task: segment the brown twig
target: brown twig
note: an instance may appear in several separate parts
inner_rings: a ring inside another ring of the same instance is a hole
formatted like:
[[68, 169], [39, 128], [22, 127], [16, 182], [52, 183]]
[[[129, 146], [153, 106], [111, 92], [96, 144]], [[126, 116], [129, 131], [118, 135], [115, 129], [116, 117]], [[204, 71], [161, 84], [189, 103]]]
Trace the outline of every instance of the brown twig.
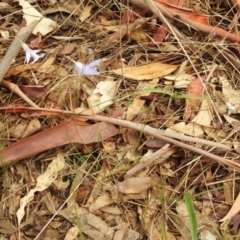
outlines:
[[27, 97], [29, 96], [26, 96], [16, 84], [10, 82], [3, 79], [0, 85], [8, 89], [19, 96], [20, 97], [32, 107], [37, 108], [39, 108], [32, 100]]

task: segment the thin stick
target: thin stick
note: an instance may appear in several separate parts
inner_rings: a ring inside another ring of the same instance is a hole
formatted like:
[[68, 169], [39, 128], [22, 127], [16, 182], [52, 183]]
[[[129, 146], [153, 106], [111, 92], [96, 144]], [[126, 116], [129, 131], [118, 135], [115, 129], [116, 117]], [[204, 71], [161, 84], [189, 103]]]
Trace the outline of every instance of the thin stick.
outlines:
[[[185, 141], [198, 142], [203, 144], [208, 142], [208, 145], [219, 147], [231, 150], [231, 148], [222, 144], [212, 142], [201, 139], [185, 136], [178, 134], [168, 132], [150, 127], [151, 126], [131, 122], [129, 121], [98, 115], [84, 114], [84, 110], [81, 114], [79, 112], [78, 116], [85, 119], [97, 121], [101, 121], [113, 124], [124, 127], [130, 128], [141, 132], [145, 134], [150, 135], [179, 147], [186, 149], [207, 157], [214, 160], [226, 165], [232, 167], [238, 171], [240, 171], [240, 164], [236, 162], [218, 156], [201, 149], [192, 146], [178, 141], [171, 138], [177, 138]], [[37, 108], [29, 108], [23, 107], [19, 110], [33, 111], [37, 112], [41, 111], [41, 114], [44, 114], [44, 112], [53, 113], [58, 113], [64, 115], [71, 115], [69, 116], [75, 115], [74, 112], [51, 109]], [[3, 108], [0, 108], [0, 111], [4, 109], [5, 110], [12, 110], [12, 112], [17, 112], [17, 108], [11, 107], [7, 107]]]
[[10, 82], [3, 79], [0, 85], [1, 85], [6, 88], [8, 89], [19, 96], [20, 97], [32, 107], [37, 108], [39, 108], [32, 100], [28, 98], [28, 96], [23, 93], [19, 87], [15, 84]]
[[[145, 129], [146, 125], [141, 124], [137, 124], [142, 127], [135, 129], [137, 128], [133, 127], [136, 123], [131, 122], [126, 120], [117, 119], [115, 118], [98, 115], [91, 115], [91, 111], [86, 109], [79, 109], [75, 112], [56, 109], [37, 108], [25, 107], [20, 107], [8, 106], [6, 107], [0, 107], [0, 111], [14, 112], [15, 113], [23, 111], [32, 112], [40, 112], [42, 116], [46, 113], [48, 114], [52, 113], [53, 114], [60, 114], [66, 116], [80, 115], [80, 117], [82, 117], [86, 119], [92, 119], [98, 121], [103, 121], [125, 127], [132, 128], [136, 130], [141, 129]], [[183, 135], [154, 128], [148, 126], [150, 128], [155, 132], [164, 136], [177, 139], [184, 141], [197, 143], [204, 144], [222, 149], [227, 151], [231, 151], [233, 149], [232, 148], [228, 146], [223, 144], [210, 141], [193, 137]]]
[[[88, 115], [80, 114], [81, 117], [84, 118], [97, 121], [103, 121], [117, 125], [133, 129], [155, 137], [179, 147], [192, 151], [201, 155], [205, 156], [218, 162], [232, 167], [238, 171], [240, 171], [240, 164], [238, 163], [213, 154], [206, 151], [178, 141], [165, 136], [170, 134], [172, 135], [173, 133], [164, 132], [164, 136], [161, 130], [160, 130], [150, 127], [151, 126], [136, 123], [132, 123], [132, 122], [103, 116], [97, 115]], [[188, 136], [183, 136], [181, 137], [185, 138]], [[213, 144], [217, 144], [219, 143], [215, 143]]]
[[170, 146], [171, 145], [167, 144], [155, 152], [150, 156], [145, 159], [144, 157], [144, 161], [139, 162], [139, 163], [129, 170], [127, 172], [124, 176], [124, 179], [131, 177], [139, 171], [146, 167], [151, 166], [154, 164], [159, 164], [161, 163], [172, 155], [172, 154], [176, 152], [177, 148], [175, 147], [169, 148]]
[[[135, 125], [135, 123], [125, 120], [109, 117], [98, 115], [92, 115], [91, 111], [88, 109], [75, 109], [75, 111], [67, 111], [56, 109], [36, 108], [26, 107], [22, 107], [8, 106], [6, 107], [0, 107], [0, 111], [4, 111], [16, 113], [24, 111], [31, 112], [35, 113], [40, 112], [41, 115], [48, 114], [58, 114], [66, 116], [80, 115], [82, 118], [82, 114], [86, 120], [87, 118], [88, 120], [87, 116], [89, 116], [89, 119], [93, 119], [99, 121], [103, 121], [125, 127], [132, 128], [132, 125]], [[186, 136], [181, 134], [166, 131], [150, 127], [149, 127], [159, 134], [160, 134], [167, 137], [172, 138], [178, 139], [183, 141], [199, 143], [214, 147], [223, 149], [227, 151], [232, 151], [232, 148], [228, 146], [223, 144], [210, 141], [198, 138]], [[146, 127], [146, 126], [142, 124], [138, 124], [143, 127], [140, 128], [142, 129]]]

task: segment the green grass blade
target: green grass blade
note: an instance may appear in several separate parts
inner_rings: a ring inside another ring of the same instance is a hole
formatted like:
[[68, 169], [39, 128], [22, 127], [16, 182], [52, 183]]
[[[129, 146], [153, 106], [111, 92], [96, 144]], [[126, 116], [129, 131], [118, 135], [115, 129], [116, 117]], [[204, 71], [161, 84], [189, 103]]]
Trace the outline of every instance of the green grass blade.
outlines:
[[197, 225], [197, 220], [194, 207], [193, 201], [191, 196], [188, 192], [184, 192], [184, 198], [187, 209], [189, 219], [189, 223], [191, 234], [192, 240], [197, 240], [197, 229], [198, 223]]

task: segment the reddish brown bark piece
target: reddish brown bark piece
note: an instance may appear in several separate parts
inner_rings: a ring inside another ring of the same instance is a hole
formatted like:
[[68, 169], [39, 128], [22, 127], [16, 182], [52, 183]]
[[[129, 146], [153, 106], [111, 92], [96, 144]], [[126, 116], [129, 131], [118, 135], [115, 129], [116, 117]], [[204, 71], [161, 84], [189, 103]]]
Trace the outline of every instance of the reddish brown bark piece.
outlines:
[[101, 141], [118, 134], [118, 129], [113, 126], [113, 125], [103, 122], [87, 126], [82, 126], [78, 125], [72, 121], [70, 122], [65, 121], [57, 126], [53, 127], [29, 137], [21, 140], [5, 148], [1, 155], [1, 159], [0, 166], [14, 163], [22, 159], [36, 154], [41, 152], [61, 146], [68, 144], [88, 144]]

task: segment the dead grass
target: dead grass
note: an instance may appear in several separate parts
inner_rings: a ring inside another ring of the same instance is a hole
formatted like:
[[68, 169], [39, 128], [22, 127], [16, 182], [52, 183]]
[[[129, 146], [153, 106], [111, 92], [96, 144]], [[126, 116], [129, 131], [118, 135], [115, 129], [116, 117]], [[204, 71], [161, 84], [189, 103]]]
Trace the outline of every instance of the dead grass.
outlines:
[[[59, 26], [48, 35], [37, 37], [33, 35], [26, 42], [47, 54], [35, 64], [23, 64], [25, 56], [23, 49], [12, 62], [4, 80], [14, 83], [41, 109], [32, 108], [21, 98], [4, 86], [1, 90], [0, 123], [2, 160], [0, 215], [0, 239], [144, 239], [239, 239], [239, 198], [239, 120], [240, 106], [239, 83], [239, 43], [226, 37], [219, 37], [217, 30], [209, 33], [192, 28], [183, 21], [180, 13], [178, 18], [166, 18], [161, 9], [154, 16], [147, 6], [141, 8], [146, 1], [92, 1], [77, 3], [71, 1], [41, 1], [33, 2], [32, 6], [46, 17], [55, 21]], [[238, 36], [238, 7], [227, 1], [185, 1], [184, 6], [200, 14], [206, 14], [210, 25]], [[1, 59], [5, 55], [22, 21], [21, 7], [15, 2], [9, 1], [9, 5], [1, 9], [0, 30], [10, 33], [10, 39], [1, 38]], [[79, 76], [69, 59], [86, 64], [98, 59], [103, 59], [99, 67], [102, 76]], [[165, 138], [147, 133], [145, 126], [149, 126], [157, 133], [158, 129], [182, 133], [193, 138], [187, 140], [169, 136]], [[71, 135], [64, 127], [59, 130], [55, 127], [68, 122], [75, 122], [77, 127]], [[89, 114], [89, 95], [96, 98], [102, 95], [104, 99], [95, 101], [91, 109], [102, 109]], [[167, 31], [163, 37], [154, 33], [163, 22]], [[97, 115], [109, 117], [103, 130], [97, 122], [102, 120]], [[122, 125], [116, 118], [127, 120], [134, 125]], [[99, 83], [103, 84], [98, 93], [94, 92]], [[186, 145], [173, 144], [169, 138], [177, 141]], [[38, 79], [40, 87], [36, 88], [34, 76]], [[226, 106], [227, 101], [233, 108], [229, 111]], [[22, 85], [33, 87], [24, 91]], [[206, 144], [203, 140], [209, 140], [214, 145]], [[202, 149], [202, 155], [193, 149]], [[195, 78], [193, 88], [188, 87]], [[218, 148], [220, 143], [227, 148]], [[105, 97], [111, 91], [111, 98]], [[224, 222], [219, 222], [227, 215]], [[233, 213], [227, 214], [231, 208]], [[113, 83], [114, 89], [109, 88]]]

